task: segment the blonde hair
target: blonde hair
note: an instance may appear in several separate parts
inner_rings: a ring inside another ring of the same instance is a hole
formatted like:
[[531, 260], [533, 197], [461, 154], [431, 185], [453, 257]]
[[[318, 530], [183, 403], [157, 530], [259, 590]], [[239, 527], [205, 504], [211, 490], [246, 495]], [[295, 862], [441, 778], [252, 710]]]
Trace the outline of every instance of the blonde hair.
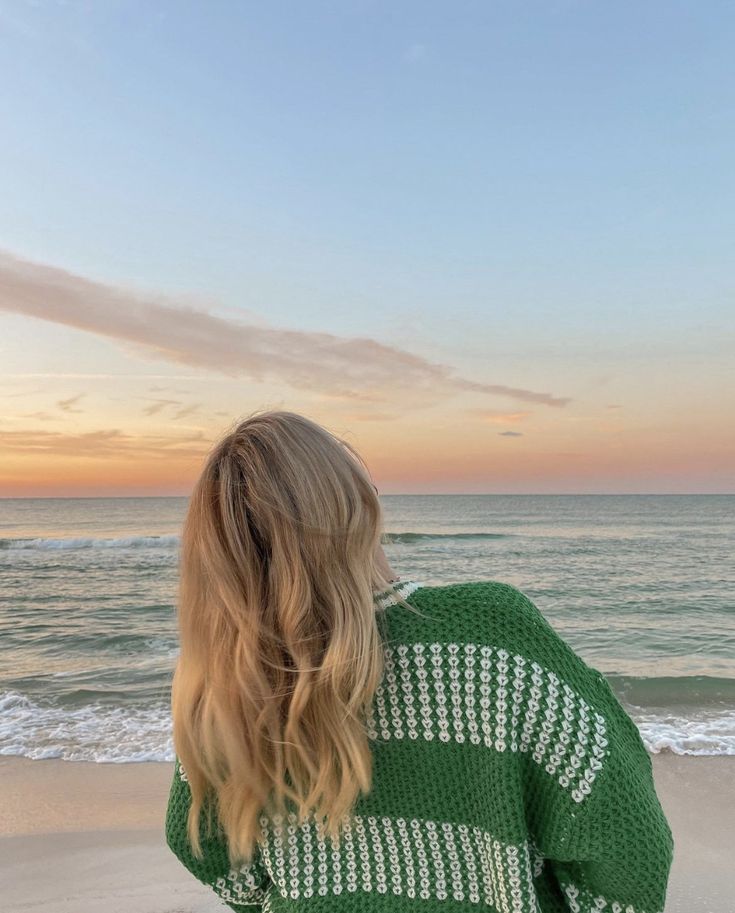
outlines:
[[313, 814], [322, 833], [338, 836], [340, 823], [362, 792], [371, 789], [372, 760], [364, 719], [383, 673], [382, 641], [373, 591], [389, 586], [373, 560], [382, 535], [382, 507], [366, 466], [350, 444], [304, 416], [288, 411], [261, 411], [239, 422], [212, 450], [191, 495], [182, 535], [178, 608], [180, 652], [171, 687], [174, 749], [188, 777], [192, 800], [186, 829], [194, 854], [201, 859], [200, 814], [205, 807], [210, 830], [214, 808], [227, 839], [231, 864], [250, 861], [261, 832], [260, 813], [286, 813], [290, 801], [300, 823]]

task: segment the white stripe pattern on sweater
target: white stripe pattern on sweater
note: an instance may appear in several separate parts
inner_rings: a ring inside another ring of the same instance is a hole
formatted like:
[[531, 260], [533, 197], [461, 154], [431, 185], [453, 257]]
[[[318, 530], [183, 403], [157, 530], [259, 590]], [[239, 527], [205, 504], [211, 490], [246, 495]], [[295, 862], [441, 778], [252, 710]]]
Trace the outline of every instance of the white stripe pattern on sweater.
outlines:
[[517, 654], [485, 644], [432, 642], [386, 645], [384, 649], [385, 671], [366, 721], [368, 736], [373, 740], [412, 739], [471, 742], [502, 752], [524, 752], [560, 784], [578, 804], [588, 796], [607, 755], [607, 721], [554, 672]]
[[[636, 908], [629, 904], [625, 905], [618, 901], [611, 901], [600, 895], [596, 895], [585, 888], [577, 885], [573, 882], [566, 880], [562, 877], [559, 883], [568, 901], [570, 913], [613, 913], [646, 913], [646, 911]], [[653, 911], [653, 913], [664, 913], [664, 911]]]
[[265, 838], [260, 843], [262, 860], [277, 891], [285, 898], [297, 899], [359, 890], [425, 899], [467, 901], [489, 905], [504, 913], [540, 913], [533, 880], [542, 872], [544, 861], [532, 843], [506, 844], [480, 827], [423, 819], [365, 815], [352, 815], [345, 818], [339, 840], [321, 835], [313, 816], [298, 824], [295, 813], [260, 816]]

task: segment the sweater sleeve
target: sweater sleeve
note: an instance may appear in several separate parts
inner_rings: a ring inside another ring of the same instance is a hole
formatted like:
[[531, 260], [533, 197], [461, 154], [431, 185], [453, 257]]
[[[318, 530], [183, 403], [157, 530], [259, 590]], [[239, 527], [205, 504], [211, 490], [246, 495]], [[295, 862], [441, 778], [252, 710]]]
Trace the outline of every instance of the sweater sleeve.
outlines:
[[[637, 727], [616, 696], [603, 673], [585, 663], [559, 635], [534, 605], [525, 597], [535, 615], [535, 623], [547, 648], [545, 658], [558, 674], [560, 680], [568, 682], [576, 699], [571, 729], [573, 736], [564, 759], [578, 762], [570, 781], [542, 773], [538, 782], [540, 804], [551, 812], [546, 821], [541, 815], [535, 835], [537, 848], [552, 872], [570, 913], [663, 913], [674, 850], [673, 836], [656, 792], [651, 758]], [[576, 760], [571, 752], [572, 744], [579, 752]]]
[[173, 779], [166, 812], [165, 829], [167, 845], [189, 872], [201, 882], [209, 887], [232, 909], [241, 913], [253, 913], [254, 908], [261, 907], [270, 884], [270, 880], [257, 848], [252, 863], [233, 869], [229, 863], [226, 838], [218, 821], [213, 829], [213, 835], [207, 836], [205, 808], [200, 817], [200, 835], [203, 857], [199, 860], [193, 853], [186, 830], [188, 812], [191, 804], [191, 794], [186, 775], [177, 756], [175, 760]]
[[602, 896], [614, 910], [623, 913], [663, 913], [674, 849], [673, 836], [656, 792], [650, 756], [634, 723], [622, 707], [603, 675], [598, 681], [599, 701], [596, 705], [602, 712], [606, 725], [607, 754], [598, 780], [582, 807], [571, 819], [565, 840], [558, 847], [550, 846], [552, 862], [559, 883], [568, 899], [571, 911], [594, 909]]

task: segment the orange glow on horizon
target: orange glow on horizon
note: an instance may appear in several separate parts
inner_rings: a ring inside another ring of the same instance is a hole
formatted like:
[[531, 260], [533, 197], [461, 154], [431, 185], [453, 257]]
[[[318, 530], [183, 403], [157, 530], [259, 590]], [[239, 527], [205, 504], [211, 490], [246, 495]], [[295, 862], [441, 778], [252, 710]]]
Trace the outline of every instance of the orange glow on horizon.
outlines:
[[[475, 429], [463, 438], [419, 428], [398, 446], [387, 430], [378, 437], [374, 428], [367, 441], [360, 442], [351, 434], [350, 439], [363, 456], [382, 493], [464, 493], [526, 493], [592, 491], [726, 491], [731, 488], [732, 466], [725, 440], [711, 441], [707, 453], [684, 447], [671, 449], [670, 442], [654, 439], [631, 446], [626, 435], [575, 444], [571, 434], [552, 449], [540, 449], [536, 435], [500, 439], [496, 431], [484, 435]], [[210, 444], [202, 441], [200, 453], [163, 451], [158, 456], [135, 454], [134, 444], [125, 455], [90, 456], [71, 453], [13, 453], [3, 459], [0, 497], [144, 496], [187, 495], [200, 471]]]

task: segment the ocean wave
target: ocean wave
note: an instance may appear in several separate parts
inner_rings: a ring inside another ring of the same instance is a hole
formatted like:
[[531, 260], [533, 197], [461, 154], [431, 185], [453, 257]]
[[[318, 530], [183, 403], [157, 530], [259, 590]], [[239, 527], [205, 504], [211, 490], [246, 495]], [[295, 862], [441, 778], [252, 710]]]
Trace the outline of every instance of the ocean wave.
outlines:
[[54, 758], [75, 761], [126, 763], [149, 761], [172, 761], [174, 756], [169, 705], [164, 703], [134, 707], [114, 707], [91, 704], [74, 709], [61, 708], [52, 704], [41, 704], [16, 691], [0, 692], [0, 755], [21, 756], [32, 759]]
[[50, 550], [69, 549], [114, 548], [126, 549], [135, 548], [177, 548], [181, 540], [178, 535], [161, 535], [159, 536], [137, 536], [114, 538], [29, 538], [0, 539], [0, 549], [43, 549]]
[[[0, 755], [15, 755], [33, 759], [56, 758], [72, 761], [131, 763], [147, 761], [170, 762], [174, 757], [169, 704], [163, 702], [124, 707], [92, 702], [75, 708], [61, 707], [51, 702], [34, 701], [17, 691], [0, 692]], [[667, 752], [679, 755], [700, 756], [735, 755], [735, 710], [694, 714], [690, 717], [665, 713], [632, 713], [645, 745], [652, 754]]]
[[665, 676], [636, 676], [612, 673], [605, 676], [616, 694], [626, 706], [641, 710], [661, 710], [674, 711], [679, 708], [702, 710], [712, 709], [717, 712], [735, 707], [735, 678], [729, 678], [705, 675]]
[[714, 713], [695, 719], [672, 715], [662, 718], [658, 716], [636, 714], [635, 719], [643, 741], [650, 753], [657, 754], [665, 751], [679, 755], [707, 756], [728, 755], [735, 755], [735, 711], [728, 713]]
[[420, 541], [427, 540], [464, 540], [468, 539], [475, 540], [485, 540], [509, 538], [510, 534], [482, 532], [448, 533], [432, 533], [414, 532], [407, 532], [383, 533], [383, 542], [391, 544], [409, 544]]
[[[84, 537], [34, 538], [8, 538], [0, 539], [0, 549], [62, 550], [97, 549], [165, 548], [169, 549], [179, 547], [181, 536], [172, 534], [107, 538]], [[440, 540], [489, 540], [509, 538], [511, 534], [484, 532], [441, 533], [408, 532], [383, 533], [383, 542], [390, 544], [410, 544], [421, 541]]]

